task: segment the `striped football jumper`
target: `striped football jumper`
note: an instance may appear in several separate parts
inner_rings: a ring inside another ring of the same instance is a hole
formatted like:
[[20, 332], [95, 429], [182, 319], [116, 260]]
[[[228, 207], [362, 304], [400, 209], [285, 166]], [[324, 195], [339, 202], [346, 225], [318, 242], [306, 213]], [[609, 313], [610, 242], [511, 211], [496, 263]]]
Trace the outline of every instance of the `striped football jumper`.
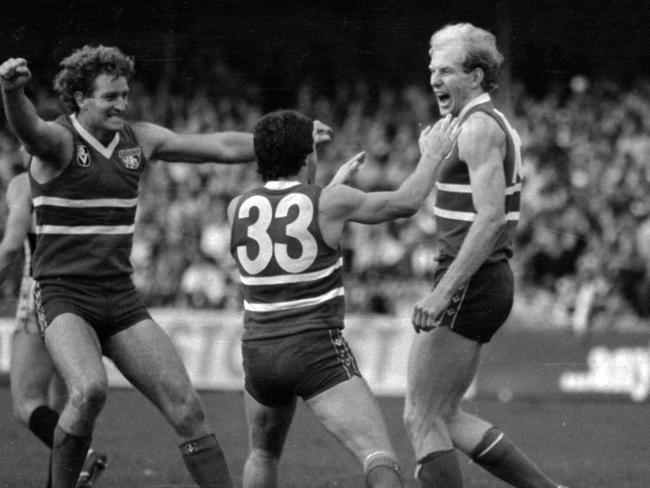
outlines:
[[33, 258], [33, 273], [36, 280], [84, 278], [94, 280], [105, 278], [130, 276], [133, 270], [130, 261], [137, 205], [138, 183], [146, 162], [131, 127], [126, 123], [106, 147], [80, 125], [74, 115], [59, 117], [56, 122], [69, 129], [74, 136], [74, 151], [72, 159], [62, 173], [50, 181], [41, 185], [30, 176], [36, 224], [36, 246]]
[[[477, 213], [472, 201], [472, 192], [467, 164], [459, 158], [457, 144], [449, 157], [443, 161], [436, 184], [436, 197], [434, 209], [436, 220], [440, 261], [448, 261], [456, 256]], [[494, 107], [489, 94], [485, 93], [476, 98], [463, 108], [458, 118], [461, 125], [473, 112], [482, 112], [494, 119], [506, 135], [507, 145], [503, 166], [506, 182], [506, 188], [504, 198], [504, 208], [507, 222], [497, 239], [485, 263], [497, 262], [512, 257], [512, 240], [520, 213], [520, 196], [522, 185], [522, 167], [521, 144], [518, 134], [511, 126], [503, 114]]]
[[318, 222], [318, 205], [321, 187], [295, 182], [267, 182], [265, 186], [243, 194], [237, 203], [233, 216], [230, 250], [239, 268], [244, 304], [244, 340], [279, 337], [309, 330], [343, 328], [344, 302], [344, 289], [342, 279], [342, 258], [340, 246], [334, 250], [324, 242]]

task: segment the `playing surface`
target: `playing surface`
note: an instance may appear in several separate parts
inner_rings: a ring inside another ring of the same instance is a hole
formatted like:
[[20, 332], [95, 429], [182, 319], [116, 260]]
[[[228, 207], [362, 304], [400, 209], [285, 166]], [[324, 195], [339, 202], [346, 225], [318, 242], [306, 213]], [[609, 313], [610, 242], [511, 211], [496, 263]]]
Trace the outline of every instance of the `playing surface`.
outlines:
[[[550, 475], [574, 488], [645, 488], [650, 486], [650, 414], [647, 405], [592, 403], [550, 403], [478, 401], [468, 404], [469, 408], [501, 427], [533, 457]], [[175, 436], [157, 411], [134, 390], [111, 390], [106, 407], [98, 420], [93, 445], [109, 455], [109, 468], [101, 477], [98, 487], [193, 487], [177, 449]], [[304, 407], [299, 406], [288, 440], [280, 473], [280, 486], [284, 488], [362, 488], [363, 479], [356, 461], [331, 438]], [[0, 487], [43, 488], [48, 451], [24, 428], [11, 418], [11, 403], [8, 386], [1, 386], [0, 394]], [[204, 403], [226, 453], [236, 486], [241, 486], [241, 473], [247, 450], [246, 431], [242, 394], [229, 392], [201, 392]], [[412, 453], [401, 424], [402, 400], [398, 398], [381, 398], [380, 403], [391, 432], [409, 488], [418, 486], [412, 478], [413, 467]], [[467, 488], [502, 488], [507, 486], [461, 458]]]

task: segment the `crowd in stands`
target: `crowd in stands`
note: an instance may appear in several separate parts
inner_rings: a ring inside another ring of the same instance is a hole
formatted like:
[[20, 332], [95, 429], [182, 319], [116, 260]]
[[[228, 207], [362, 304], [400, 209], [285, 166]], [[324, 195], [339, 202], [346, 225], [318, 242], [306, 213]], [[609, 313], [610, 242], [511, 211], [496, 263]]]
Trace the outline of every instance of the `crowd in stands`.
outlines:
[[[568, 86], [549, 91], [542, 99], [530, 96], [515, 82], [506, 109], [523, 142], [525, 175], [522, 208], [513, 264], [517, 278], [518, 306], [538, 310], [540, 325], [570, 325], [578, 334], [590, 327], [610, 327], [642, 324], [650, 314], [650, 176], [650, 82], [639, 82], [627, 87], [575, 77]], [[230, 255], [226, 207], [230, 199], [260, 181], [253, 165], [171, 164], [151, 162], [142, 182], [136, 237], [132, 257], [135, 281], [149, 306], [197, 307], [240, 310], [236, 271]], [[318, 152], [321, 163], [320, 183], [326, 183], [339, 165], [361, 149], [367, 151], [367, 161], [353, 184], [367, 191], [394, 188], [412, 171], [419, 157], [417, 139], [420, 129], [435, 120], [434, 102], [426, 86], [376, 88], [363, 81], [343, 82], [326, 94], [310, 82], [296, 89], [295, 108], [334, 127], [333, 140]], [[409, 315], [413, 304], [430, 285], [436, 255], [433, 196], [414, 217], [380, 225], [349, 225], [344, 242], [349, 311]], [[167, 82], [152, 90], [137, 82], [132, 83], [129, 118], [153, 121], [183, 132], [238, 130], [249, 131], [263, 112], [260, 91], [254, 84], [232, 84], [225, 95], [214, 89], [173, 90]], [[2, 192], [18, 159], [16, 142], [5, 125], [0, 134], [0, 165]], [[31, 91], [42, 113], [58, 108], [48, 89], [42, 88]], [[15, 296], [17, 283], [6, 282], [1, 291], [4, 298]], [[0, 222], [7, 216], [3, 206]]]

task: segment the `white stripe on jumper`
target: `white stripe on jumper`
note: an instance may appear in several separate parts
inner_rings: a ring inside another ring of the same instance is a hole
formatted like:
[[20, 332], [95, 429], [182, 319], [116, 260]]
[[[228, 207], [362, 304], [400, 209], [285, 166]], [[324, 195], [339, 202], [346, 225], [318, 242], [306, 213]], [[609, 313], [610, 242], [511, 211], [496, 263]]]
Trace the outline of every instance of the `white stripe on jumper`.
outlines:
[[244, 300], [244, 309], [251, 312], [273, 312], [293, 309], [316, 305], [337, 297], [344, 295], [344, 287], [339, 287], [319, 296], [308, 298], [283, 302], [269, 303], [250, 303]]
[[243, 276], [240, 273], [240, 279], [242, 284], [251, 286], [260, 285], [275, 285], [313, 281], [321, 279], [331, 275], [338, 268], [342, 267], [343, 261], [341, 257], [335, 264], [326, 268], [314, 272], [282, 275], [278, 275], [261, 277]]
[[[438, 208], [440, 207], [434, 207], [434, 213], [436, 216], [448, 219], [464, 221], [469, 222], [473, 222], [476, 218], [477, 213], [471, 212], [466, 212], [454, 211]], [[508, 212], [505, 217], [507, 221], [518, 221], [520, 217], [520, 212]]]
[[122, 199], [118, 198], [86, 199], [70, 199], [55, 197], [40, 196], [33, 199], [33, 203], [34, 207], [46, 205], [74, 208], [116, 207], [123, 208], [133, 207], [137, 205], [137, 198]]
[[[466, 184], [444, 183], [436, 182], [436, 188], [443, 191], [459, 193], [472, 193], [472, 189], [470, 184]], [[522, 188], [522, 183], [517, 183], [517, 184], [510, 186], [505, 189], [505, 195], [511, 195], [517, 192], [520, 192]]]
[[49, 234], [72, 235], [87, 235], [96, 234], [119, 235], [133, 234], [135, 227], [134, 223], [133, 225], [109, 226], [67, 226], [41, 225], [36, 227], [36, 234]]

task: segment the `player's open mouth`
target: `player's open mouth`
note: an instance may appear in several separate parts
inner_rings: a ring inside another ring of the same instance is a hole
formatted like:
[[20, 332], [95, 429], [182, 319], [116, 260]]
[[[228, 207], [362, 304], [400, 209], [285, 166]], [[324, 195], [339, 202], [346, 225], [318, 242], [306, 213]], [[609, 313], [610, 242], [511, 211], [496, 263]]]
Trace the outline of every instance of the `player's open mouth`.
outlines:
[[437, 93], [436, 95], [438, 102], [439, 106], [447, 106], [450, 102], [451, 98], [448, 94], [444, 93]]

